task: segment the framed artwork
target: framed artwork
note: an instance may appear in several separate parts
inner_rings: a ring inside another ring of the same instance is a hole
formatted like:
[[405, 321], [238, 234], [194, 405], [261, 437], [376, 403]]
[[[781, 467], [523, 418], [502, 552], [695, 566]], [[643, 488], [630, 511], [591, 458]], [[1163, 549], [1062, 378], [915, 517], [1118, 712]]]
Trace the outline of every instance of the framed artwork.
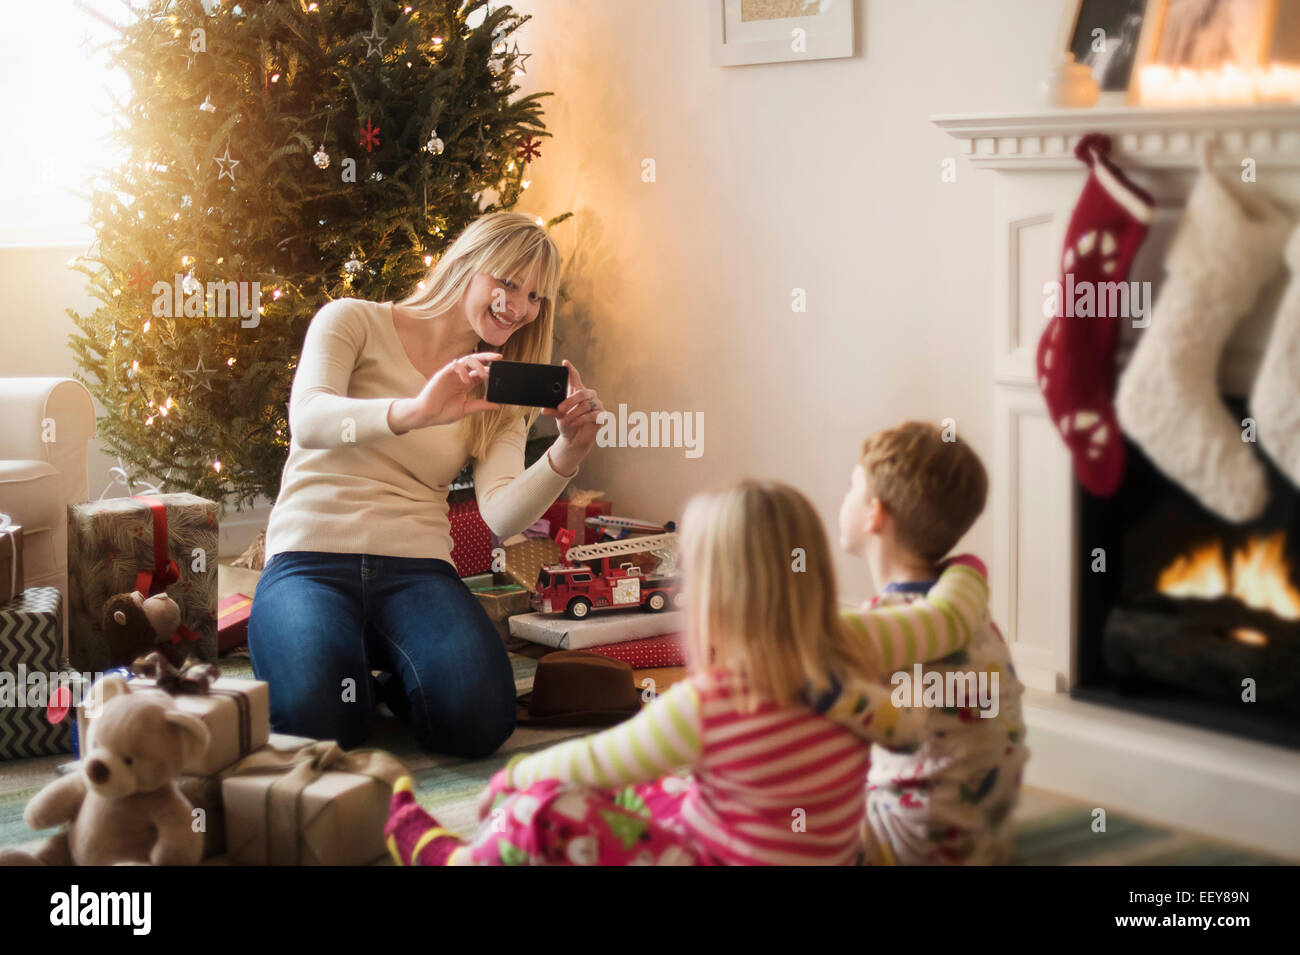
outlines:
[[729, 66], [847, 57], [854, 53], [853, 18], [853, 0], [708, 0], [711, 35], [711, 54], [714, 65]]
[[1065, 0], [1058, 47], [1072, 53], [1076, 62], [1088, 65], [1101, 90], [1100, 104], [1117, 105], [1134, 101], [1136, 96], [1135, 70], [1142, 61], [1150, 36], [1149, 12], [1160, 5], [1161, 0]]
[[1213, 70], [1228, 63], [1242, 67], [1260, 66], [1268, 61], [1274, 21], [1277, 17], [1277, 0], [1160, 0], [1150, 62], [1170, 67], [1197, 70]]

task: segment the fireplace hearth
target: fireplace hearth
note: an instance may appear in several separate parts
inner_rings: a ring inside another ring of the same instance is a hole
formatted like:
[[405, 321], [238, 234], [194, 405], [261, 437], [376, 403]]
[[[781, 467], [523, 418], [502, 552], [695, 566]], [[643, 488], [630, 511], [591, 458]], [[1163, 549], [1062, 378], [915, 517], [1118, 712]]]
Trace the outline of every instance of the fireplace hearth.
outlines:
[[[1077, 671], [1073, 697], [1300, 749], [1300, 492], [1261, 454], [1270, 475], [1270, 506], [1260, 518], [1246, 525], [1230, 525], [1204, 509], [1180, 487], [1167, 480], [1131, 442], [1125, 484], [1113, 498], [1100, 500], [1080, 492]], [[1229, 401], [1234, 411], [1245, 412], [1239, 402]]]

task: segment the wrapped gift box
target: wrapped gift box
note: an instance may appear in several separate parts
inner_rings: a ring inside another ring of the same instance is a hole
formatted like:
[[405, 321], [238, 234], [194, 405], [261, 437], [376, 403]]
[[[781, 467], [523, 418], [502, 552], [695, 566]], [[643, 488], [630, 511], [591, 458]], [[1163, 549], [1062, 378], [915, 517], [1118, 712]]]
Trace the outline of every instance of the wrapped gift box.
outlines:
[[384, 830], [395, 781], [408, 771], [390, 754], [372, 750], [355, 750], [345, 753], [334, 742], [318, 742], [287, 752], [264, 747], [223, 774], [222, 787], [228, 860], [233, 865], [363, 865], [381, 858], [386, 852]]
[[217, 504], [194, 495], [184, 493], [107, 499], [69, 507], [68, 544], [69, 658], [76, 670], [103, 671], [112, 663], [99, 625], [104, 604], [115, 594], [139, 590], [147, 596], [165, 590], [180, 607], [187, 651], [208, 663], [217, 659], [217, 569], [218, 535]]
[[24, 586], [23, 561], [23, 538], [21, 525], [11, 524], [0, 529], [0, 603], [7, 602], [23, 592]]
[[531, 642], [564, 650], [583, 650], [680, 632], [685, 626], [685, 611], [668, 611], [660, 613], [633, 611], [601, 611], [581, 620], [572, 620], [564, 616], [533, 613], [509, 617], [511, 635]]
[[234, 594], [219, 601], [217, 611], [218, 616], [217, 627], [218, 653], [224, 654], [247, 643], [248, 620], [251, 613], [253, 598], [243, 594]]
[[685, 650], [680, 633], [674, 633], [665, 635], [607, 645], [593, 646], [586, 648], [589, 652], [626, 662], [634, 669], [640, 669], [685, 666]]
[[529, 608], [529, 593], [527, 589], [515, 582], [506, 574], [481, 574], [463, 579], [466, 585], [474, 595], [493, 622], [499, 622], [514, 614], [528, 612]]
[[544, 566], [561, 562], [561, 548], [551, 539], [528, 539], [505, 546], [505, 573], [511, 580], [525, 588], [531, 594], [536, 588], [539, 572]]
[[567, 528], [575, 531], [575, 544], [599, 542], [601, 533], [599, 528], [586, 525], [585, 520], [590, 517], [611, 515], [612, 510], [612, 502], [590, 499], [585, 494], [576, 499], [556, 501], [544, 514], [542, 518], [550, 522], [552, 537], [560, 528]]
[[51, 692], [51, 682], [57, 682], [63, 637], [61, 592], [53, 587], [31, 587], [0, 606], [0, 760], [62, 754], [71, 751], [71, 729], [67, 721], [52, 725], [47, 718], [47, 706]]
[[[226, 848], [225, 812], [222, 800], [222, 782], [229, 770], [211, 775], [182, 775], [178, 781], [178, 787], [194, 808], [203, 810], [204, 848], [202, 858], [207, 859], [225, 852]], [[269, 737], [266, 746], [278, 750], [294, 750], [315, 742], [309, 738], [272, 733]]]
[[476, 500], [464, 500], [449, 506], [448, 513], [453, 543], [451, 558], [459, 577], [464, 577], [489, 572], [492, 566], [491, 531], [481, 517]]
[[[190, 775], [210, 776], [223, 770], [266, 744], [270, 735], [269, 722], [269, 688], [264, 681], [221, 677], [204, 693], [184, 693], [171, 696], [179, 708], [200, 718], [209, 729], [211, 740], [205, 753], [194, 757], [183, 765], [183, 772]], [[135, 678], [130, 683], [131, 691], [161, 693], [154, 680]], [[82, 706], [78, 711], [78, 735], [86, 747], [88, 726], [93, 733], [93, 721], [88, 721]]]
[[[207, 776], [187, 774], [180, 777], [177, 781], [178, 788], [194, 809], [202, 811], [202, 830], [204, 841], [202, 860], [224, 853], [226, 844], [224, 811], [221, 798], [221, 775], [217, 774]], [[199, 817], [192, 815], [193, 825], [197, 825]]]
[[508, 622], [509, 617], [515, 614], [529, 612], [529, 591], [504, 573], [494, 574], [488, 573], [465, 578], [464, 582], [481, 605], [507, 645], [511, 644]]

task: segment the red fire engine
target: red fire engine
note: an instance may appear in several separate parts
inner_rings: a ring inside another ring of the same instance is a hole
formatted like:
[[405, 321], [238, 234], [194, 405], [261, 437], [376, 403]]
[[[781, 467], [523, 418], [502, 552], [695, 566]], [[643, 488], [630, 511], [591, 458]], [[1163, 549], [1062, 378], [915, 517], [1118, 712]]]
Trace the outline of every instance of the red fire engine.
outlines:
[[[563, 554], [564, 563], [542, 567], [531, 603], [534, 610], [543, 613], [565, 613], [573, 619], [584, 619], [594, 610], [606, 610], [638, 606], [652, 612], [662, 611], [670, 604], [680, 606], [680, 578], [675, 574], [677, 534], [669, 533], [624, 539], [568, 548]], [[658, 558], [658, 564], [647, 574], [641, 563], [635, 560], [619, 560], [634, 554]]]

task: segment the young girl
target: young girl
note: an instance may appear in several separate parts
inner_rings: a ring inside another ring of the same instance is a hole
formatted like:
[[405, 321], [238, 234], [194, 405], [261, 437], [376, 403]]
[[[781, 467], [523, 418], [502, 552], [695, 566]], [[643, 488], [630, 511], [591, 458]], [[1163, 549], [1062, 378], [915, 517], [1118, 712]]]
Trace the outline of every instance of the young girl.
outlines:
[[[884, 628], [934, 633], [960, 641], [973, 622], [963, 607], [982, 608], [988, 598], [982, 577], [961, 566], [947, 570], [926, 600], [891, 610], [888, 618], [862, 614], [851, 632], [841, 619], [827, 541], [813, 506], [797, 490], [781, 484], [746, 481], [732, 488], [692, 499], [682, 519], [681, 561], [686, 583], [688, 676], [620, 726], [532, 754], [517, 754], [492, 780], [480, 801], [481, 827], [468, 844], [440, 827], [416, 804], [410, 777], [398, 782], [387, 829], [389, 848], [398, 864], [852, 864], [858, 858], [870, 745], [906, 746], [919, 740], [924, 714], [892, 706], [889, 689], [873, 680], [882, 672], [875, 647]], [[690, 768], [689, 779], [673, 774]]]

